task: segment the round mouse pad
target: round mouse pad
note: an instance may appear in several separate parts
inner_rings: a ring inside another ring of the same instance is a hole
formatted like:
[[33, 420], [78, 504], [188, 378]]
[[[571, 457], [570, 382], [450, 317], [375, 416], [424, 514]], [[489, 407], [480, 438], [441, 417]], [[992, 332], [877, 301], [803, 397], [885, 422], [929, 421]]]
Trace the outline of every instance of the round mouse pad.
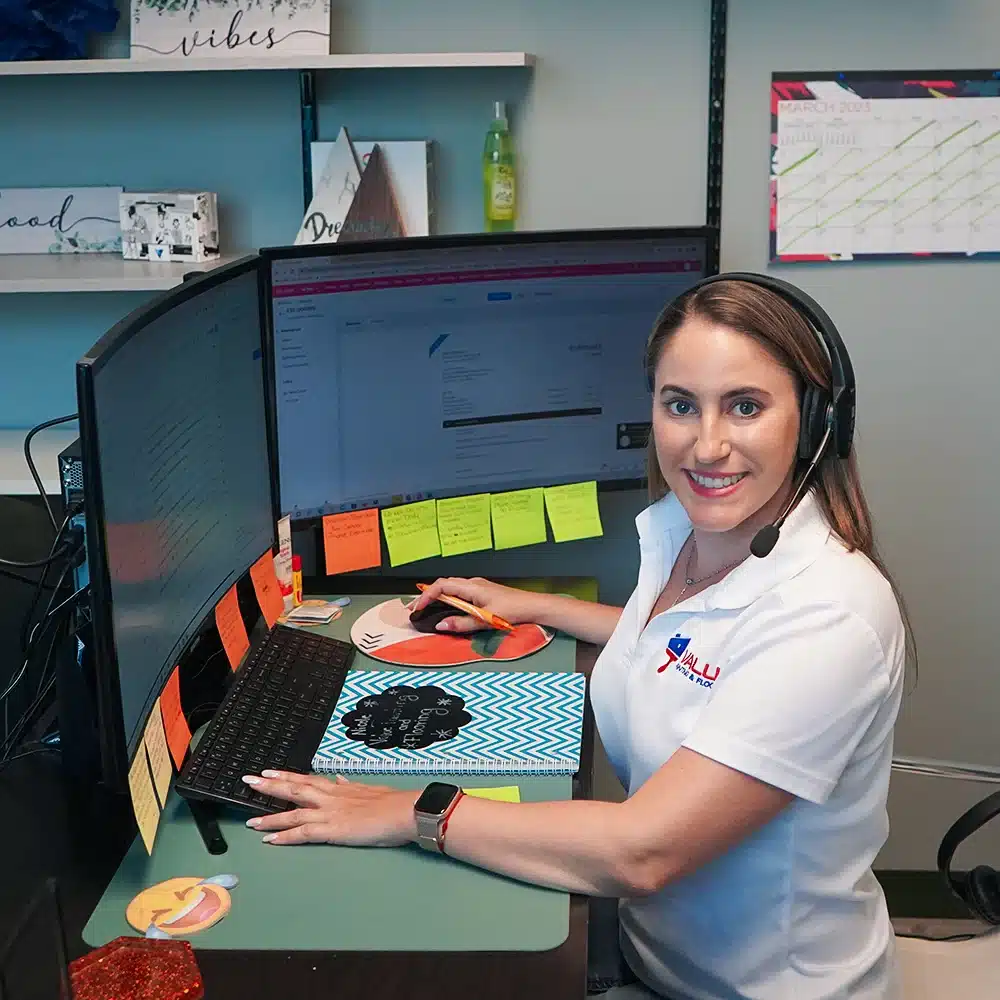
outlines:
[[222, 919], [231, 909], [231, 896], [225, 887], [213, 881], [194, 877], [177, 877], [156, 884], [142, 891], [127, 905], [126, 918], [131, 926], [142, 933], [147, 933], [151, 926], [171, 936], [187, 936], [208, 928]]
[[420, 633], [409, 622], [409, 612], [403, 599], [393, 598], [363, 613], [352, 625], [350, 637], [359, 650], [376, 660], [401, 666], [442, 668], [482, 661], [510, 661], [530, 655], [545, 647], [552, 639], [554, 633], [536, 624], [520, 624], [510, 632], [490, 629], [468, 634]]

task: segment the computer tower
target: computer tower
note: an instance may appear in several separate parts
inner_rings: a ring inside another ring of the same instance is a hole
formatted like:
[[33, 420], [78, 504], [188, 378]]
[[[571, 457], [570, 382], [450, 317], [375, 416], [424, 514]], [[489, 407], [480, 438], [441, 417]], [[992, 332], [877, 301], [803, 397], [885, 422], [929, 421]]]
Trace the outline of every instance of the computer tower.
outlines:
[[[68, 511], [73, 505], [78, 511], [71, 520], [71, 525], [79, 527], [83, 532], [85, 521], [83, 510], [84, 492], [83, 464], [81, 453], [80, 439], [78, 438], [58, 454], [60, 489], [64, 507]], [[79, 590], [87, 584], [89, 579], [85, 552], [82, 562], [73, 569], [74, 590]]]
[[[91, 783], [97, 780], [99, 773], [98, 721], [93, 681], [89, 594], [85, 594], [76, 604], [71, 628], [67, 629], [66, 639], [53, 650], [56, 670], [56, 708], [63, 766], [68, 775], [76, 780]], [[79, 437], [58, 455], [60, 489], [65, 511], [76, 510], [70, 520], [70, 525], [78, 528], [81, 543], [85, 537], [84, 492], [83, 465], [80, 442]], [[87, 556], [85, 548], [83, 556], [72, 569], [73, 589], [78, 592], [84, 589], [89, 581]]]

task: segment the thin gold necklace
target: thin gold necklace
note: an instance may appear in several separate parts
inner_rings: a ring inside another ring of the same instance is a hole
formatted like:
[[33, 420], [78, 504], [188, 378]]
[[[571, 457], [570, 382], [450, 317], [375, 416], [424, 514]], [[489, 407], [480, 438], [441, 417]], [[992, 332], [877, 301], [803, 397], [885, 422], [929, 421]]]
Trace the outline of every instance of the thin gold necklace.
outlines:
[[696, 552], [696, 543], [692, 542], [691, 549], [686, 563], [684, 584], [674, 603], [679, 603], [687, 591], [689, 587], [697, 585], [704, 582], [712, 577], [736, 567], [746, 559], [746, 555], [725, 566], [721, 567], [710, 573], [700, 578], [696, 579], [691, 576], [691, 570]]

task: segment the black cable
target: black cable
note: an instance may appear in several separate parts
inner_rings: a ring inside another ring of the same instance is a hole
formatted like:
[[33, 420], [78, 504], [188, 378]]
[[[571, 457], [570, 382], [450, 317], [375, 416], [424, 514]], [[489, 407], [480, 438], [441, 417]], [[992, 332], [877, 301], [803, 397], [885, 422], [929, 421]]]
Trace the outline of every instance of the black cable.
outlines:
[[[10, 731], [5, 728], [4, 740], [0, 744], [0, 759], [6, 756], [15, 745], [26, 725], [30, 723], [31, 717], [55, 680], [54, 675], [49, 683], [45, 685], [45, 678], [48, 671], [48, 666], [60, 636], [59, 612], [67, 608], [65, 616], [68, 621], [72, 606], [71, 599], [64, 600], [57, 608], [53, 608], [54, 602], [71, 567], [67, 565], [64, 569], [51, 596], [43, 619], [36, 627], [39, 631], [32, 634], [21, 670], [0, 697], [0, 701], [5, 701], [17, 686], [29, 668], [35, 645], [41, 643], [50, 623], [55, 621], [57, 626], [42, 665], [34, 699]], [[62, 637], [68, 641], [68, 636]]]
[[4, 566], [19, 569], [28, 569], [48, 567], [63, 557], [68, 549], [56, 552], [51, 556], [44, 559], [32, 561], [19, 561], [4, 559], [0, 559], [0, 566]]
[[[63, 571], [52, 593], [42, 622], [38, 623], [29, 640], [27, 648], [24, 652], [25, 658], [19, 671], [0, 694], [0, 703], [5, 702], [18, 686], [28, 671], [34, 644], [39, 641], [46, 630], [47, 620], [52, 613], [52, 603], [64, 583], [69, 567], [67, 566]], [[42, 631], [36, 635], [36, 631], [40, 626]], [[5, 720], [5, 738], [7, 733]], [[6, 706], [4, 710], [6, 718]]]
[[[46, 567], [39, 578], [27, 611], [22, 622], [20, 634], [20, 650], [23, 655], [27, 648], [28, 635], [33, 617], [43, 590], [49, 567]], [[53, 557], [62, 534], [66, 529], [70, 522], [82, 508], [82, 504], [77, 503], [70, 506], [53, 542], [49, 557]]]
[[26, 729], [30, 726], [35, 712], [43, 703], [49, 692], [55, 683], [54, 675], [45, 686], [38, 696], [34, 699], [25, 712], [15, 725], [10, 735], [0, 745], [0, 763], [7, 759], [12, 751], [18, 746], [18, 742]]
[[0, 760], [0, 770], [12, 763], [26, 757], [45, 752], [61, 752], [61, 748], [57, 745], [44, 745], [31, 748], [9, 757]]
[[6, 578], [29, 586], [36, 587], [40, 590], [46, 587], [51, 587], [51, 584], [41, 584], [38, 579], [34, 579], [0, 567], [0, 577]]
[[58, 526], [43, 484], [39, 476], [31, 455], [30, 444], [33, 437], [42, 430], [78, 419], [78, 414], [74, 413], [69, 415], [46, 421], [30, 429], [27, 434], [24, 441], [24, 454], [27, 465], [44, 504], [54, 531], [58, 531]]

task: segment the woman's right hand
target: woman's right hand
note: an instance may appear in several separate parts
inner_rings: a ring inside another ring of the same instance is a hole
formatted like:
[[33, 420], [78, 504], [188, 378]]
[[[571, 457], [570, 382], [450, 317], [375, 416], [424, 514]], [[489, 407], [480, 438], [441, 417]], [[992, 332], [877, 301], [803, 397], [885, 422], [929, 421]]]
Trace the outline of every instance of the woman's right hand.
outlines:
[[[411, 611], [422, 609], [443, 594], [456, 597], [501, 617], [513, 625], [525, 623], [537, 623], [544, 601], [545, 595], [506, 586], [481, 578], [465, 578], [450, 577], [440, 578], [430, 585], [409, 605]], [[454, 615], [444, 619], [438, 627], [438, 631], [466, 633], [484, 629], [489, 627], [479, 620], [456, 609]]]

